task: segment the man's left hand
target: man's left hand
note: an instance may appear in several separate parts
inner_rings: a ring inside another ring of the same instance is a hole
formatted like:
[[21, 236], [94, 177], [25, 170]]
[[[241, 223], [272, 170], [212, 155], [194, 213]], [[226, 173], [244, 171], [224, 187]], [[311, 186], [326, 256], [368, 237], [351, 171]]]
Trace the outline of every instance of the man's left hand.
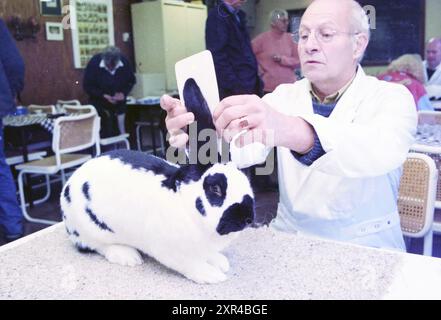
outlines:
[[215, 125], [217, 130], [227, 142], [231, 142], [232, 138], [238, 133], [245, 130], [249, 131], [241, 136], [236, 142], [238, 148], [253, 142], [260, 142], [268, 146], [274, 146], [276, 143], [276, 129], [280, 127], [277, 123], [284, 116], [269, 106], [260, 98], [256, 95], [239, 95], [225, 98], [220, 103], [214, 112], [213, 117]]

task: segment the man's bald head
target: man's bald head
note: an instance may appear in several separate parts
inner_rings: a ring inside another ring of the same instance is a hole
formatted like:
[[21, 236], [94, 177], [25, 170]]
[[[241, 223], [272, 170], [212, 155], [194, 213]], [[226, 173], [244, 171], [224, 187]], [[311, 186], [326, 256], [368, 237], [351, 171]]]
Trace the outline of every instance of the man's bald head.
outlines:
[[433, 37], [435, 38], [431, 38], [428, 42], [428, 44], [432, 43], [434, 44], [441, 45], [441, 37]]
[[429, 40], [426, 47], [426, 55], [427, 67], [432, 70], [435, 70], [437, 67], [441, 62], [441, 39], [440, 37], [436, 37]]
[[311, 10], [313, 14], [319, 6], [321, 9], [325, 8], [330, 12], [338, 11], [342, 15], [342, 19], [347, 20], [350, 28], [358, 32], [363, 33], [370, 37], [369, 20], [364, 10], [357, 1], [353, 0], [314, 0], [305, 11]]
[[369, 41], [369, 26], [366, 14], [357, 2], [350, 0], [315, 0], [307, 9], [302, 17], [299, 28], [298, 49], [302, 72], [315, 88], [324, 93], [330, 94], [340, 89], [354, 77], [358, 64], [362, 57]]

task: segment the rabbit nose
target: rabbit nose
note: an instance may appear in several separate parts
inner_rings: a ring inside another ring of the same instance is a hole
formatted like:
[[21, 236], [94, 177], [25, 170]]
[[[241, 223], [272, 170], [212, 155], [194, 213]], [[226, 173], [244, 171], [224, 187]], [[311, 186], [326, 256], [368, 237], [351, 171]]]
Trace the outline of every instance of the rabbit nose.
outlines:
[[253, 220], [251, 218], [247, 218], [245, 222], [246, 222], [247, 225], [249, 225], [253, 223]]

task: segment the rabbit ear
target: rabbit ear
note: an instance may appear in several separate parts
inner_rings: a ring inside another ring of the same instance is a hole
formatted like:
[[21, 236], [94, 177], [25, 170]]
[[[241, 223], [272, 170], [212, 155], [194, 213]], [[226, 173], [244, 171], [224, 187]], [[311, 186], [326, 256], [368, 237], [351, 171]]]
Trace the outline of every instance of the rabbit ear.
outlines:
[[220, 156], [218, 150], [218, 141], [212, 115], [207, 103], [197, 83], [193, 78], [190, 78], [185, 81], [183, 92], [183, 97], [185, 106], [188, 111], [193, 113], [195, 117], [195, 121], [189, 127], [189, 135], [190, 139], [189, 146], [189, 155], [190, 163], [195, 163], [205, 165], [215, 162], [220, 162]]

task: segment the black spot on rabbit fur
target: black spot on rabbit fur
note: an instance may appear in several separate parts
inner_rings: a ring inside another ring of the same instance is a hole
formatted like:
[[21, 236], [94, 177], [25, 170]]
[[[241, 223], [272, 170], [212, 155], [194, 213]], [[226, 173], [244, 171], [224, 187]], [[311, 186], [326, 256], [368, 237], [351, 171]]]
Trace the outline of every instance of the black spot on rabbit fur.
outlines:
[[241, 203], [237, 203], [230, 206], [223, 214], [216, 229], [217, 232], [221, 235], [225, 235], [231, 232], [241, 231], [242, 230], [253, 222], [254, 218], [254, 210], [253, 199], [249, 195], [245, 195]]
[[204, 173], [208, 168], [207, 166], [189, 165], [183, 165], [176, 170], [174, 174], [166, 178], [162, 183], [163, 186], [176, 192], [181, 183], [186, 184], [192, 181], [198, 181]]
[[106, 223], [103, 222], [98, 220], [97, 216], [94, 214], [90, 208], [86, 208], [86, 213], [88, 214], [90, 218], [100, 229], [114, 233], [114, 231], [108, 227]]
[[205, 216], [206, 214], [205, 209], [203, 205], [202, 201], [200, 197], [199, 196], [196, 200], [195, 205], [197, 209], [201, 214], [201, 215]]
[[137, 151], [127, 150], [115, 150], [104, 154], [101, 156], [107, 156], [113, 159], [117, 159], [125, 164], [130, 165], [133, 169], [151, 171], [155, 174], [166, 176], [162, 183], [162, 186], [176, 192], [177, 189], [181, 183], [188, 183], [191, 181], [197, 181], [208, 168], [204, 166], [192, 165], [183, 165], [180, 167], [173, 166], [163, 159]]
[[76, 243], [75, 245], [77, 249], [80, 253], [95, 253], [96, 251], [80, 243]]
[[222, 206], [226, 196], [227, 183], [227, 179], [225, 175], [220, 173], [217, 173], [213, 175], [209, 175], [204, 179], [203, 186], [206, 196], [211, 206], [215, 206], [219, 207]]
[[71, 232], [68, 228], [69, 227], [65, 226], [66, 231], [68, 235], [73, 235], [79, 237], [79, 235], [78, 231], [75, 230]]
[[125, 164], [129, 165], [134, 169], [138, 170], [142, 169], [153, 172], [158, 175], [163, 175], [167, 177], [175, 173], [179, 168], [172, 165], [160, 158], [137, 151], [121, 149], [108, 152], [101, 155], [101, 157], [106, 156], [110, 157], [112, 159], [117, 159]]
[[86, 199], [89, 201], [91, 200], [89, 190], [90, 186], [89, 188], [89, 183], [87, 182], [85, 182], [82, 187], [82, 191]]
[[67, 202], [70, 203], [71, 203], [70, 192], [70, 187], [69, 185], [65, 185], [67, 186], [65, 187], [63, 195]]

